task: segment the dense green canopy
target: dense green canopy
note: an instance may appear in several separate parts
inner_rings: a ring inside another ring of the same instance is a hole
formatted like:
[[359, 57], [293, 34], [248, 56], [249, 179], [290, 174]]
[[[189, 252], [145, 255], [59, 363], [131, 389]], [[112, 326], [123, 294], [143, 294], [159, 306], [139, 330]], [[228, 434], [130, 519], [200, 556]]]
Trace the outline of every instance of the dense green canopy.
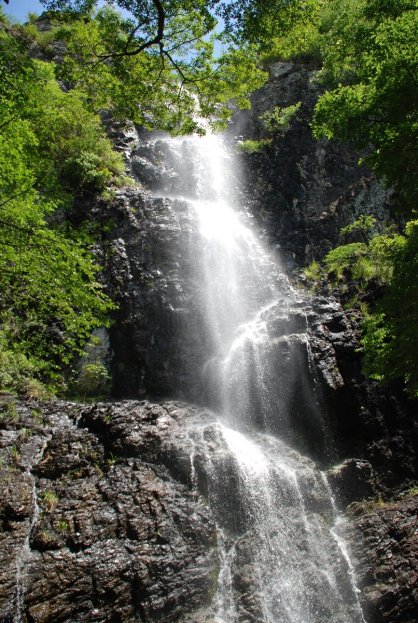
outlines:
[[21, 40], [3, 28], [0, 32], [0, 106], [1, 112], [0, 145], [0, 387], [11, 388], [30, 395], [36, 393], [37, 378], [55, 384], [60, 382], [59, 371], [79, 355], [92, 330], [107, 322], [107, 314], [111, 306], [96, 278], [97, 268], [89, 249], [89, 238], [84, 231], [72, 231], [62, 219], [51, 220], [52, 216], [71, 204], [74, 192], [103, 188], [123, 172], [123, 163], [119, 155], [113, 152], [110, 142], [104, 135], [99, 118], [86, 108], [83, 95], [75, 90], [65, 94], [55, 80], [53, 65], [30, 59]]
[[[231, 114], [231, 99], [240, 107], [249, 107], [248, 95], [265, 81], [267, 76], [258, 65], [255, 46], [243, 42], [238, 46], [233, 43], [231, 36], [216, 31], [217, 20], [212, 10], [219, 4], [213, 0], [180, 1], [176, 0], [121, 0], [107, 3], [106, 7], [95, 10], [98, 1], [44, 0], [43, 4], [51, 11], [50, 15], [61, 22], [61, 27], [57, 29], [56, 37], [66, 42], [66, 56], [63, 64], [59, 66], [58, 76], [68, 84], [85, 90], [96, 108], [111, 108], [115, 116], [130, 119], [145, 126], [168, 130], [174, 133], [188, 133], [201, 130], [196, 116], [210, 118], [213, 125], [224, 124]], [[124, 10], [124, 14], [114, 11], [115, 7]]]

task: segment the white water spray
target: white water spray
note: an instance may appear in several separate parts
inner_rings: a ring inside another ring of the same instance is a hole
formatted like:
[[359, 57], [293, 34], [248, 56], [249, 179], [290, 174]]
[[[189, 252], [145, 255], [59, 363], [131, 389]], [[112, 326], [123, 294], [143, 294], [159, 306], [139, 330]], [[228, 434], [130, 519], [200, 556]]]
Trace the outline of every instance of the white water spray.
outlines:
[[[178, 171], [161, 190], [162, 194], [180, 197], [189, 204], [191, 218], [200, 234], [199, 255], [192, 258], [196, 265], [197, 297], [203, 322], [202, 333], [208, 346], [207, 361], [203, 371], [207, 399], [218, 414], [219, 423], [209, 431], [195, 423], [188, 435], [194, 446], [191, 458], [193, 479], [197, 482], [195, 461], [204, 466], [208, 499], [217, 519], [220, 568], [217, 591], [212, 603], [217, 623], [252, 621], [259, 623], [364, 623], [355, 586], [353, 571], [347, 552], [334, 529], [335, 510], [329, 487], [315, 464], [288, 446], [284, 440], [291, 438], [293, 421], [301, 404], [319, 417], [315, 386], [307, 376], [312, 373], [312, 359], [303, 311], [307, 299], [292, 289], [275, 255], [265, 249], [253, 230], [251, 217], [240, 207], [234, 194], [235, 176], [233, 161], [221, 138], [209, 134], [204, 138], [166, 139], [171, 165]], [[294, 319], [302, 318], [301, 327], [293, 327]], [[289, 308], [302, 310], [291, 317]]]

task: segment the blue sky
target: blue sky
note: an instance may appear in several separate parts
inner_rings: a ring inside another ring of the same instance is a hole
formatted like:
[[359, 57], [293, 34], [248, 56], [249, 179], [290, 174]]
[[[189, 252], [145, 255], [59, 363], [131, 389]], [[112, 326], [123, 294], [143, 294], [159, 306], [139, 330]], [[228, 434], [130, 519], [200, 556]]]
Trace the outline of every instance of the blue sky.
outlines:
[[6, 14], [16, 19], [21, 22], [27, 21], [27, 13], [32, 12], [37, 14], [41, 14], [46, 8], [37, 0], [10, 0], [8, 5], [0, 0], [0, 4]]
[[29, 12], [33, 12], [39, 14], [45, 9], [38, 0], [9, 0], [9, 4], [7, 6], [3, 1], [1, 4], [3, 10], [7, 15], [19, 20], [20, 21], [26, 21], [26, 17]]

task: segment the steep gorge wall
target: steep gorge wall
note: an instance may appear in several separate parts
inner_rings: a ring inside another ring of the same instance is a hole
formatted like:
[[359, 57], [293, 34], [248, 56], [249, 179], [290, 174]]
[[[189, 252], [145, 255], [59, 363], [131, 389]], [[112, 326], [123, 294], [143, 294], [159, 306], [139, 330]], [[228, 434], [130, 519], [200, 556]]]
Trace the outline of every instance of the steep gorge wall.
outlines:
[[[416, 481], [418, 471], [416, 407], [397, 387], [383, 389], [363, 377], [358, 349], [359, 318], [344, 311], [338, 301], [326, 301], [311, 315], [313, 352], [321, 377], [321, 408], [326, 412], [333, 439], [332, 461], [347, 461], [335, 472], [334, 485], [340, 492], [341, 507], [354, 502], [372, 501], [354, 512], [360, 515], [354, 520], [366, 538], [364, 547], [353, 537], [353, 545], [364, 566], [360, 574], [370, 621], [412, 621], [415, 599], [411, 584], [416, 576], [416, 532], [402, 532], [403, 521], [409, 525], [410, 508], [417, 498], [401, 497]], [[389, 208], [392, 196], [365, 168], [357, 166], [359, 155], [348, 147], [313, 139], [309, 125], [313, 107], [319, 92], [310, 68], [281, 62], [271, 68], [271, 77], [267, 85], [253, 96], [253, 111], [237, 115], [230, 130], [231, 141], [263, 137], [265, 133], [259, 115], [277, 105], [283, 107], [302, 101], [298, 116], [284, 136], [277, 136], [261, 153], [241, 155], [242, 177], [230, 181], [239, 190], [242, 201], [256, 220], [269, 247], [278, 247], [287, 267], [294, 270], [323, 255], [341, 241], [339, 230], [361, 214], [373, 214], [380, 224], [390, 221]], [[117, 239], [116, 262], [110, 262], [113, 280], [121, 280], [120, 292], [125, 301], [112, 333], [116, 395], [173, 395], [190, 400], [197, 400], [191, 389], [196, 387], [196, 371], [203, 361], [193, 349], [187, 361], [178, 359], [181, 349], [176, 340], [189, 336], [191, 346], [196, 340], [201, 320], [191, 300], [187, 276], [194, 275], [184, 251], [194, 237], [182, 238], [179, 227], [173, 227], [169, 217], [161, 229], [161, 215], [172, 213], [172, 208], [160, 198], [146, 213], [124, 192], [115, 201], [116, 226], [111, 235]], [[161, 164], [162, 157], [144, 167], [144, 149], [140, 148], [131, 160], [131, 167], [144, 185], [153, 188], [154, 167]], [[391, 522], [399, 525], [397, 557], [391, 565], [380, 566], [386, 554], [385, 535]], [[137, 229], [143, 239], [138, 261], [138, 245], [133, 241], [131, 225], [139, 217]], [[393, 509], [374, 503], [379, 499], [388, 500], [401, 493]], [[147, 283], [139, 290], [132, 286], [144, 274], [149, 275]], [[187, 214], [177, 202], [177, 219], [187, 220]], [[168, 191], [180, 183], [169, 174]], [[123, 280], [133, 265], [137, 277]], [[310, 451], [319, 456], [312, 436]], [[396, 586], [403, 595], [399, 606]], [[330, 454], [321, 457], [329, 466]], [[119, 275], [118, 262], [124, 267]], [[402, 570], [402, 579], [394, 569]], [[185, 230], [193, 231], [190, 222]]]
[[[210, 422], [211, 414], [182, 403], [149, 404], [134, 401], [86, 408], [60, 403], [47, 406], [17, 405], [17, 417], [9, 406], [1, 423], [2, 551], [4, 556], [0, 578], [3, 623], [19, 620], [38, 623], [84, 621], [182, 621], [190, 623], [211, 620], [209, 605], [219, 572], [214, 519], [194, 488], [189, 446], [183, 435], [187, 421], [196, 417]], [[410, 488], [417, 476], [418, 436], [414, 405], [393, 387], [386, 391], [363, 379], [358, 352], [358, 319], [347, 314], [337, 300], [316, 297], [285, 316], [278, 306], [269, 319], [272, 340], [309, 331], [310, 353], [296, 337], [286, 343], [287, 350], [296, 343], [309, 378], [309, 356], [313, 358], [320, 386], [318, 407], [330, 430], [331, 447], [315, 434], [315, 421], [302, 438], [300, 422], [297, 444], [322, 462], [342, 507], [351, 504], [353, 523], [352, 549], [358, 562], [358, 571], [368, 623], [413, 623], [418, 596], [416, 590], [418, 545], [415, 519], [418, 499]], [[156, 169], [165, 165], [165, 192], [181, 191], [184, 180], [172, 169], [163, 144], [151, 147], [147, 136], [113, 127], [115, 142], [126, 154], [138, 187], [118, 190], [112, 203], [98, 202], [91, 210], [92, 217], [105, 226], [99, 250], [106, 268], [106, 285], [119, 306], [110, 333], [114, 398], [180, 398], [194, 403], [202, 397], [199, 375], [207, 349], [199, 307], [193, 299], [196, 275], [192, 259], [197, 250], [196, 228], [182, 199], [169, 200], [154, 193]], [[358, 155], [343, 147], [313, 140], [307, 123], [318, 91], [307, 68], [282, 63], [272, 68], [271, 81], [255, 96], [252, 116], [236, 118], [231, 136], [262, 136], [258, 115], [275, 105], [285, 106], [302, 100], [301, 116], [283, 138], [277, 137], [264, 153], [242, 156], [241, 198], [259, 225], [269, 246], [280, 245], [287, 265], [293, 269], [324, 253], [338, 241], [338, 230], [363, 210], [386, 220], [389, 196], [365, 169], [357, 168]], [[251, 594], [245, 593], [248, 580], [244, 566], [236, 590], [244, 591], [249, 621], [256, 623], [257, 615], [251, 612]], [[302, 391], [295, 385], [299, 400], [294, 412], [304, 414]], [[217, 441], [208, 428], [207, 435], [216, 453]]]
[[[418, 540], [417, 507], [418, 446], [417, 403], [407, 399], [400, 387], [382, 388], [363, 377], [359, 343], [359, 317], [352, 313], [341, 313], [346, 323], [345, 332], [341, 332], [341, 319], [333, 325], [325, 324], [326, 340], [333, 345], [335, 363], [343, 382], [325, 387], [335, 434], [334, 441], [344, 462], [330, 471], [329, 477], [343, 509], [347, 507], [353, 522], [351, 546], [358, 565], [358, 574], [367, 621], [394, 623], [400, 621], [415, 622], [418, 603], [416, 584], [418, 577]], [[313, 138], [309, 125], [314, 105], [320, 91], [315, 81], [315, 70], [291, 63], [277, 63], [270, 68], [270, 81], [252, 97], [252, 111], [237, 116], [231, 133], [244, 138], [265, 138], [267, 133], [259, 116], [277, 106], [284, 107], [302, 102], [297, 115], [284, 135], [276, 135], [270, 144], [258, 153], [242, 155], [244, 194], [270, 245], [278, 245], [290, 270], [298, 270], [314, 259], [320, 259], [332, 248], [344, 242], [339, 233], [340, 228], [352, 222], [361, 214], [372, 214], [377, 220], [377, 227], [394, 222], [390, 208], [396, 199], [391, 191], [383, 187], [365, 167], [358, 166], [359, 154], [348, 147]], [[327, 349], [323, 349], [316, 360], [319, 367], [327, 361]]]

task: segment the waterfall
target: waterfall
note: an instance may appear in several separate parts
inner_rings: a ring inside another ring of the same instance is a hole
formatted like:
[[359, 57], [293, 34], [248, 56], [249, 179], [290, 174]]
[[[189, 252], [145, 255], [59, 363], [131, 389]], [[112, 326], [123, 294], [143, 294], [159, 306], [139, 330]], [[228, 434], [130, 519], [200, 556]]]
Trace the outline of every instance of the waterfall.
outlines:
[[192, 279], [200, 325], [199, 348], [205, 348], [201, 401], [216, 414], [217, 423], [192, 422], [186, 436], [192, 446], [191, 460], [194, 484], [211, 506], [218, 525], [219, 572], [217, 589], [211, 603], [216, 623], [362, 623], [364, 619], [358, 600], [353, 571], [342, 536], [335, 525], [339, 520], [328, 484], [316, 464], [296, 450], [301, 444], [300, 420], [305, 420], [325, 444], [329, 442], [321, 411], [321, 402], [316, 390], [306, 319], [309, 308], [309, 296], [292, 288], [281, 266], [276, 252], [267, 250], [257, 235], [252, 216], [241, 205], [235, 191], [240, 179], [232, 156], [221, 138], [210, 133], [203, 137], [157, 139], [153, 145], [157, 147], [162, 171], [159, 179], [153, 182], [153, 192], [171, 200], [174, 207], [178, 201], [187, 203], [194, 237], [199, 240], [191, 248]]

